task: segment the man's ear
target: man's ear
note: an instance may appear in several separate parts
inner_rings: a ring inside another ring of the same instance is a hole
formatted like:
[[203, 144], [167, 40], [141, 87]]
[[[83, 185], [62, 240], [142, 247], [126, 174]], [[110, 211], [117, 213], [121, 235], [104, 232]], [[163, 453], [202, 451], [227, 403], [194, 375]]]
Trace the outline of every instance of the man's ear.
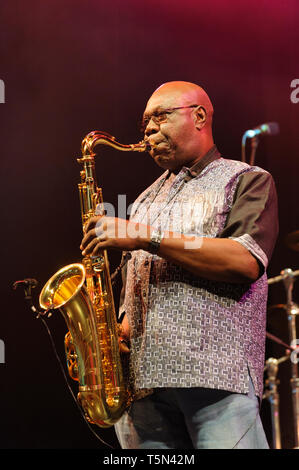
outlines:
[[205, 125], [207, 118], [207, 114], [206, 110], [203, 106], [199, 106], [195, 111], [194, 113], [195, 125], [199, 130]]

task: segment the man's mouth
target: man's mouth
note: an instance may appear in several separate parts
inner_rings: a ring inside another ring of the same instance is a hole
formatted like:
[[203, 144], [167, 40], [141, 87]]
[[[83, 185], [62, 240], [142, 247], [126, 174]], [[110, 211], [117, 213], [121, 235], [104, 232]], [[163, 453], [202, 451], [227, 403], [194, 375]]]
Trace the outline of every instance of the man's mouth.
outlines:
[[161, 142], [154, 143], [150, 143], [151, 147], [151, 150], [153, 154], [158, 154], [164, 151], [169, 149], [169, 145], [168, 143], [164, 141], [159, 141]]

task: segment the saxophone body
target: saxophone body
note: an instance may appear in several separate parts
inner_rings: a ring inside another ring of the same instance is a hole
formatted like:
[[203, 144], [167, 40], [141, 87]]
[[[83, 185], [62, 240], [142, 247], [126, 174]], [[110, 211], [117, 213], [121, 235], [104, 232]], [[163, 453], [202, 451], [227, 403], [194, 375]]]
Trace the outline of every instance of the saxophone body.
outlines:
[[[130, 403], [132, 398], [128, 388], [121, 360], [118, 343], [118, 327], [113, 295], [107, 252], [104, 250], [95, 257], [85, 256], [81, 263], [71, 264], [59, 270], [50, 278], [41, 291], [39, 300], [41, 308], [45, 309], [60, 310], [68, 328], [68, 332], [65, 337], [65, 348], [69, 375], [79, 383], [78, 400], [88, 421], [101, 427], [109, 427], [116, 423]], [[94, 147], [99, 144], [111, 146], [121, 151], [135, 151], [144, 152], [147, 148], [143, 141], [137, 144], [125, 145], [116, 142], [115, 138], [105, 132], [93, 131], [84, 138], [81, 145], [82, 157], [77, 159], [83, 168], [80, 173], [81, 181], [78, 185], [80, 202], [83, 232], [89, 219], [95, 215], [104, 212], [102, 190], [97, 187], [95, 167], [95, 158]]]

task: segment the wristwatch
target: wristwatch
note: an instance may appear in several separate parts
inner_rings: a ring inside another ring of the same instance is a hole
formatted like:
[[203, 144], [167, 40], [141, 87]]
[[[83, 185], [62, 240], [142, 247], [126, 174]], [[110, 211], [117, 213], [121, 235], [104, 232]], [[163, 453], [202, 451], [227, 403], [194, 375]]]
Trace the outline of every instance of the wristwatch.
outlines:
[[150, 253], [155, 254], [158, 252], [160, 245], [164, 235], [164, 233], [159, 230], [154, 229], [151, 235], [151, 237], [148, 250]]

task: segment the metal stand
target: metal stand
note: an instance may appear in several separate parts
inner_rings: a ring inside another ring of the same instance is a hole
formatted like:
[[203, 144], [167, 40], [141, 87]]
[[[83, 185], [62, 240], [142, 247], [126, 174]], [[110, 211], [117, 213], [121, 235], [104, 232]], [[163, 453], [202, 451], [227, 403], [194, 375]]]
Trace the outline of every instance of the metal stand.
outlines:
[[[293, 302], [292, 295], [295, 277], [299, 275], [299, 270], [295, 271], [289, 268], [281, 271], [281, 275], [268, 280], [268, 284], [272, 284], [283, 280], [287, 296], [287, 303], [284, 307], [288, 316], [288, 324], [290, 344], [294, 350], [299, 343], [299, 339], [297, 339], [296, 326], [296, 317], [299, 313], [299, 306]], [[294, 425], [294, 448], [299, 450], [299, 387], [298, 364], [297, 358], [294, 358], [292, 352], [291, 357], [291, 377], [290, 382], [292, 394], [293, 417]]]
[[267, 371], [268, 379], [264, 382], [267, 388], [263, 396], [263, 400], [265, 397], [270, 403], [271, 413], [272, 435], [272, 445], [273, 449], [281, 449], [280, 417], [280, 404], [279, 397], [278, 386], [280, 382], [277, 378], [279, 364], [289, 359], [289, 354], [279, 359], [273, 358], [269, 358], [266, 362], [265, 370]]
[[272, 435], [272, 445], [274, 449], [281, 449], [280, 419], [279, 410], [279, 394], [277, 390], [277, 385], [279, 384], [279, 380], [276, 379], [278, 370], [278, 366], [277, 359], [273, 358], [269, 358], [266, 362], [266, 369], [268, 374], [268, 378], [265, 383], [268, 388], [265, 392], [263, 398], [267, 398], [270, 403], [271, 411]]
[[[288, 321], [290, 345], [296, 348], [297, 344], [296, 321], [296, 317], [299, 313], [299, 307], [293, 302], [292, 297], [293, 288], [294, 280], [294, 272], [290, 269], [286, 269], [282, 271], [283, 279], [287, 295], [287, 302], [286, 309], [288, 317]], [[291, 367], [292, 375], [290, 381], [292, 393], [293, 414], [294, 420], [294, 432], [295, 448], [299, 448], [299, 385], [298, 366], [297, 361], [293, 360], [291, 362]]]
[[[255, 162], [255, 156], [257, 147], [259, 143], [259, 141], [258, 137], [254, 136], [255, 137], [251, 137], [251, 150], [248, 165], [253, 166]], [[241, 161], [246, 163], [246, 141], [248, 137], [248, 133], [246, 131], [243, 135], [242, 139], [241, 152]]]

